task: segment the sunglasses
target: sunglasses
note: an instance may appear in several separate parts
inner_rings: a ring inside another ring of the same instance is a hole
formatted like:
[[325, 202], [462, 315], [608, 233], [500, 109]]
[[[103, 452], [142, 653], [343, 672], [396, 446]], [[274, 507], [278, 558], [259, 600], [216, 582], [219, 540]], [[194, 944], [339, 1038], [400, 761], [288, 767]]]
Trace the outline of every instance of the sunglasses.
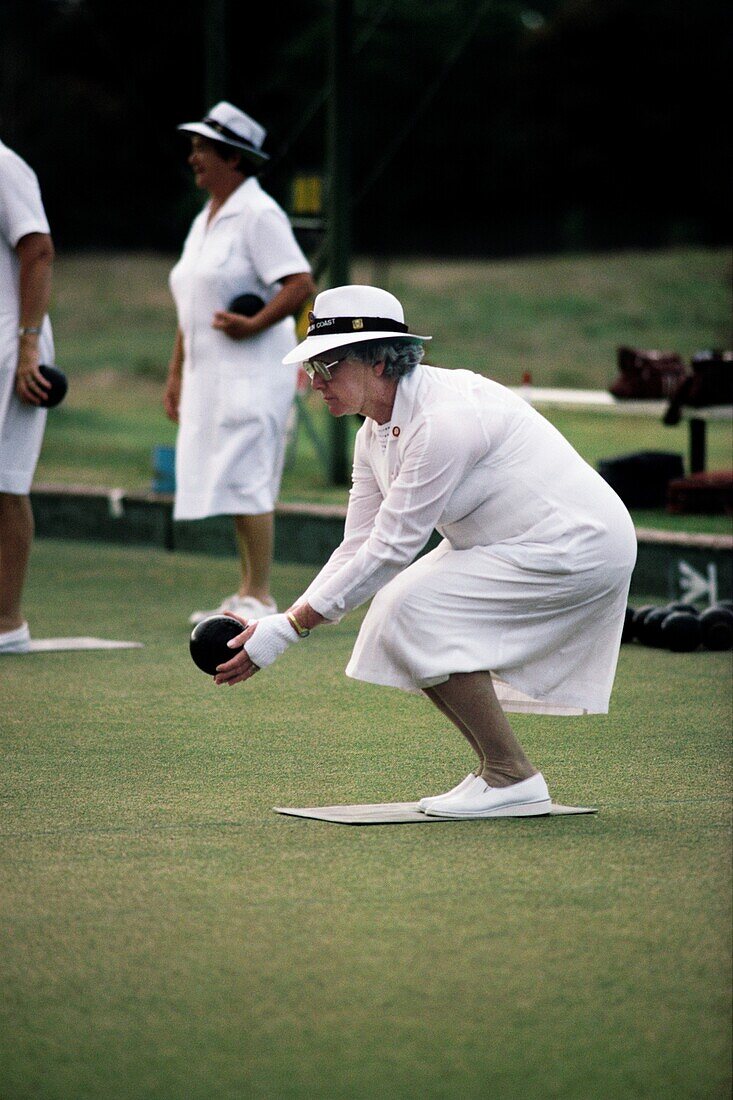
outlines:
[[317, 359], [304, 362], [303, 367], [311, 381], [312, 381], [316, 373], [326, 381], [330, 381], [332, 378], [331, 370], [344, 360], [345, 357], [328, 363], [322, 360]]

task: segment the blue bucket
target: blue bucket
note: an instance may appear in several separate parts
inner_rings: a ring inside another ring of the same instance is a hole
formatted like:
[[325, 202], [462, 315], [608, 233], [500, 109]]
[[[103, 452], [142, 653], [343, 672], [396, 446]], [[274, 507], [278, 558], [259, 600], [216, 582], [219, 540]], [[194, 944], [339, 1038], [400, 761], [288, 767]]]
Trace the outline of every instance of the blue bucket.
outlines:
[[162, 493], [175, 493], [175, 448], [172, 446], [156, 445], [152, 453], [154, 476], [152, 483], [152, 491]]

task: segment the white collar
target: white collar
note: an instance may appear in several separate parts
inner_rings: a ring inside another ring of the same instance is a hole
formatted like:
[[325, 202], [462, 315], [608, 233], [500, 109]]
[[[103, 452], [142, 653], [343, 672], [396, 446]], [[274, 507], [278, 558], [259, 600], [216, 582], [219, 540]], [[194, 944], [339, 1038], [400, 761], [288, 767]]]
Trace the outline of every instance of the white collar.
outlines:
[[[256, 177], [252, 176], [246, 179], [230, 194], [212, 219], [212, 223], [239, 214], [245, 209], [254, 193], [262, 189]], [[210, 198], [204, 209], [205, 219], [208, 219], [208, 211], [211, 202]]]
[[391, 425], [390, 442], [397, 440], [412, 418], [415, 401], [424, 376], [421, 364], [418, 364], [409, 374], [400, 378], [397, 387], [390, 421]]

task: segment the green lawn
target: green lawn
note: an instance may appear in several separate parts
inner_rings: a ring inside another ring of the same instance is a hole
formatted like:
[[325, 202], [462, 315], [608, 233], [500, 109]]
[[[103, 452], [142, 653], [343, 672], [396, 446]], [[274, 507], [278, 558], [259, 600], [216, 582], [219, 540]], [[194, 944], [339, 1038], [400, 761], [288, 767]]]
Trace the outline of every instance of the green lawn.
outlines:
[[[606, 388], [616, 374], [615, 348], [620, 344], [670, 348], [689, 358], [697, 349], [730, 344], [730, 261], [726, 250], [680, 249], [660, 252], [499, 261], [406, 260], [374, 263], [362, 258], [354, 263], [353, 280], [380, 283], [400, 296], [417, 331], [435, 334], [427, 358], [435, 364], [480, 370], [506, 384], [519, 384], [526, 369], [536, 385]], [[166, 279], [175, 257], [139, 254], [62, 255], [57, 262], [52, 316], [56, 332], [57, 360], [70, 374], [70, 392], [64, 404], [51, 413], [35, 481], [147, 490], [152, 482], [152, 447], [174, 443], [176, 428], [162, 415], [161, 394], [176, 321]], [[560, 411], [549, 416], [589, 462], [641, 449], [688, 454], [687, 424], [670, 429], [653, 420]], [[283, 481], [282, 498], [289, 501], [345, 502], [345, 489], [330, 487], [306, 430], [299, 431]], [[730, 424], [710, 424], [708, 468], [730, 468], [733, 437]], [[305, 408], [324, 442], [329, 439], [329, 417], [317, 395], [310, 395]], [[731, 522], [722, 517], [699, 521], [686, 518], [672, 520], [672, 527], [729, 531]]]
[[[186, 617], [191, 608], [229, 588], [233, 564], [223, 559], [41, 540], [34, 546], [27, 610], [35, 635], [92, 634], [144, 641], [144, 650], [0, 658], [3, 757], [0, 994], [0, 1094], [4, 1100], [182, 1100], [335, 1100], [485, 1098], [723, 1098], [730, 1087], [730, 654], [678, 654], [624, 646], [610, 714], [581, 720], [517, 716], [516, 727], [558, 801], [597, 805], [598, 816], [357, 828], [280, 817], [271, 806], [410, 799], [445, 788], [468, 770], [469, 758], [457, 736], [423, 700], [347, 680], [342, 674], [361, 616], [319, 632], [245, 687], [217, 689], [188, 659]], [[285, 604], [303, 589], [310, 570], [279, 566], [275, 594]]]

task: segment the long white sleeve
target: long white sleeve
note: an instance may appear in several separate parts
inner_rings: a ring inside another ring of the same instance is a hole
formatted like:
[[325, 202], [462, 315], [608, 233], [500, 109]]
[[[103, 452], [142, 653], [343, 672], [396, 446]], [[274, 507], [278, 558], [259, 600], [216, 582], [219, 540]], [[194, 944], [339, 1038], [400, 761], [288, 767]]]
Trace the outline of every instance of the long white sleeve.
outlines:
[[[371, 533], [376, 515], [383, 500], [383, 496], [367, 458], [367, 447], [365, 441], [365, 431], [363, 427], [356, 436], [351, 488], [350, 492], [343, 539], [297, 602], [310, 602], [310, 594], [317, 590], [344, 565], [352, 558]], [[334, 621], [338, 621], [342, 616], [338, 615]]]
[[335, 621], [370, 598], [419, 554], [442, 517], [446, 504], [466, 474], [486, 451], [487, 443], [478, 420], [457, 418], [451, 410], [431, 412], [409, 429], [400, 445], [400, 469], [385, 496], [381, 493], [366, 452], [366, 440], [362, 439], [362, 451], [356, 463], [353, 496], [350, 501], [344, 541], [306, 592], [307, 601], [321, 616]]

